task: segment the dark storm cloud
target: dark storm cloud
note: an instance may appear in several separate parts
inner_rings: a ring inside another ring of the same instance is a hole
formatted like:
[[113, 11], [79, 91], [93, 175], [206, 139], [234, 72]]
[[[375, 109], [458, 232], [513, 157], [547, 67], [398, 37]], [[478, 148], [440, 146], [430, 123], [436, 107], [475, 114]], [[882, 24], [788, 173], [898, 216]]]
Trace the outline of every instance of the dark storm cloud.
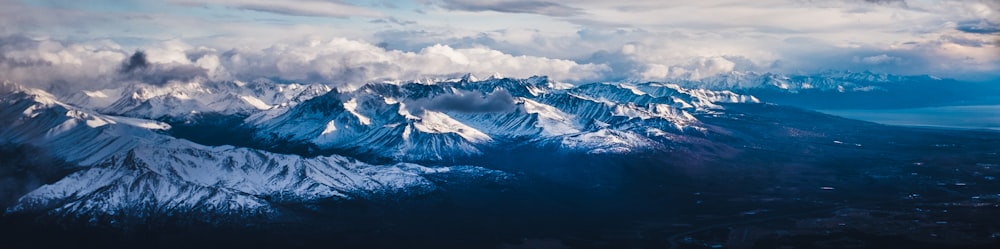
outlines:
[[149, 63], [144, 52], [142, 51], [137, 51], [131, 56], [123, 63], [121, 71], [124, 73], [129, 73], [138, 70], [144, 69], [148, 67]]
[[515, 109], [515, 103], [513, 97], [505, 90], [499, 90], [492, 93], [484, 95], [476, 92], [459, 92], [454, 94], [440, 95], [431, 99], [423, 99], [414, 101], [408, 104], [411, 108], [432, 110], [446, 112], [450, 111], [472, 113], [499, 112], [506, 112]]
[[968, 33], [983, 34], [1000, 34], [1000, 23], [995, 23], [988, 20], [983, 19], [981, 20], [975, 20], [960, 22], [956, 28], [956, 30]]
[[153, 64], [148, 61], [146, 54], [142, 51], [136, 51], [122, 63], [120, 71], [122, 77], [126, 79], [139, 81], [152, 84], [162, 85], [174, 80], [181, 81], [188, 81], [200, 77], [204, 78], [207, 77], [207, 70], [203, 68], [191, 65], [173, 64]]
[[492, 11], [510, 13], [522, 13], [537, 14], [549, 16], [563, 17], [580, 15], [584, 13], [583, 9], [567, 6], [556, 2], [529, 0], [503, 1], [451, 0], [444, 0], [442, 7], [451, 10], [458, 10], [478, 12], [481, 11]]

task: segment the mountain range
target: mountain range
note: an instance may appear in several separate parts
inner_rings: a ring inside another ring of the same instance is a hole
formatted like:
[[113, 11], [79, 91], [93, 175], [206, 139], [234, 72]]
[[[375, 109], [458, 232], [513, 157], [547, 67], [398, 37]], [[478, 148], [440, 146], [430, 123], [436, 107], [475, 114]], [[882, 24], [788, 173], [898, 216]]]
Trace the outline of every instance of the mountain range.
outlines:
[[[316, 224], [306, 220], [352, 220], [349, 214], [379, 206], [398, 212], [361, 211], [358, 217], [372, 218], [417, 211], [434, 219], [507, 217], [497, 224], [515, 227], [573, 223], [582, 216], [612, 213], [660, 217], [656, 207], [691, 213], [702, 208], [702, 193], [715, 193], [717, 200], [761, 196], [785, 207], [831, 205], [823, 194], [837, 187], [856, 194], [856, 200], [875, 200], [913, 191], [904, 185], [886, 185], [883, 177], [911, 171], [908, 167], [937, 164], [958, 167], [986, 167], [958, 180], [923, 175], [920, 181], [963, 181], [989, 186], [994, 169], [982, 165], [994, 165], [997, 134], [988, 132], [923, 130], [866, 123], [774, 103], [772, 99], [794, 102], [812, 94], [848, 99], [855, 93], [899, 93], [906, 84], [953, 84], [949, 81], [926, 76], [893, 76], [867, 73], [788, 76], [776, 74], [736, 73], [700, 81], [646, 82], [606, 82], [570, 85], [539, 76], [521, 79], [493, 76], [482, 80], [469, 75], [454, 79], [378, 82], [347, 88], [270, 81], [174, 82], [162, 85], [135, 83], [118, 88], [55, 94], [9, 82], [0, 84], [0, 152], [4, 157], [5, 217], [26, 217], [35, 222], [132, 229], [161, 223], [196, 221], [215, 225], [246, 224], [249, 220]], [[519, 217], [536, 217], [539, 213], [565, 220], [537, 223], [518, 223]], [[429, 221], [408, 217], [418, 223], [400, 225], [398, 236], [422, 234], [411, 229]], [[723, 202], [706, 204], [725, 211], [730, 209]], [[468, 223], [457, 222], [451, 233], [465, 229]]]
[[684, 87], [718, 90], [730, 90], [737, 93], [751, 95], [767, 100], [767, 102], [813, 109], [888, 109], [911, 108], [934, 106], [992, 104], [1000, 103], [996, 96], [1000, 95], [1000, 88], [990, 82], [970, 82], [936, 77], [929, 75], [897, 75], [871, 72], [831, 71], [815, 74], [789, 74], [735, 71], [695, 80], [678, 80], [674, 83]]

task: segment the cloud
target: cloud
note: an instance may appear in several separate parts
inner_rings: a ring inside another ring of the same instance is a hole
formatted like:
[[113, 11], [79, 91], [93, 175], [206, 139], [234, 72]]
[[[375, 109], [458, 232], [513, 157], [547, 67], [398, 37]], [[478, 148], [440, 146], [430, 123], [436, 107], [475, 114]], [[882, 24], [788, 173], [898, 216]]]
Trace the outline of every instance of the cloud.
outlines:
[[640, 71], [637, 79], [648, 80], [660, 80], [678, 78], [696, 80], [715, 75], [732, 72], [736, 67], [736, 63], [720, 56], [714, 56], [712, 57], [703, 57], [692, 60], [685, 64], [666, 65], [662, 64], [652, 63], [644, 65]]
[[[566, 1], [534, 0], [516, 1], [420, 0], [426, 4], [324, 0], [269, 1], [259, 0], [221, 0], [205, 2], [189, 0], [139, 1], [122, 4], [109, 0], [90, 2], [55, 0], [48, 5], [13, 2], [0, 9], [0, 35], [7, 34], [0, 46], [0, 72], [4, 78], [47, 86], [85, 84], [91, 87], [114, 85], [120, 80], [162, 82], [172, 80], [164, 77], [123, 76], [119, 68], [136, 50], [143, 50], [149, 66], [145, 75], [180, 74], [173, 80], [224, 80], [263, 77], [343, 85], [390, 79], [406, 80], [427, 77], [451, 77], [468, 73], [487, 75], [497, 72], [513, 77], [546, 75], [570, 83], [634, 79], [704, 78], [714, 74], [748, 70], [793, 73], [807, 73], [831, 70], [868, 70], [901, 74], [922, 74], [966, 78], [1000, 73], [1000, 42], [997, 38], [1000, 2], [989, 0], [961, 0], [921, 1], [899, 0], [866, 1], [856, 0], [818, 1], [778, 0], [740, 1], [684, 1], [676, 0]], [[412, 13], [416, 7], [427, 14]]]
[[412, 101], [406, 105], [417, 111], [424, 109], [445, 112], [453, 111], [458, 112], [474, 113], [495, 112], [507, 112], [513, 110], [516, 106], [514, 99], [508, 91], [504, 90], [500, 90], [484, 95], [480, 93], [472, 92], [458, 92], [454, 94], [449, 94], [439, 95], [429, 99], [422, 99]]
[[1000, 23], [995, 23], [985, 19], [975, 20], [959, 22], [956, 28], [956, 30], [969, 33], [980, 34], [1000, 34]]
[[235, 50], [223, 54], [220, 58], [221, 64], [240, 78], [265, 77], [279, 76], [287, 79], [324, 82], [340, 85], [354, 85], [377, 80], [417, 79], [424, 77], [456, 76], [466, 73], [485, 75], [497, 72], [514, 77], [529, 77], [535, 75], [547, 75], [558, 80], [576, 82], [600, 79], [607, 67], [599, 64], [580, 64], [573, 61], [531, 56], [515, 56], [484, 47], [464, 48], [457, 49], [444, 45], [432, 45], [413, 52], [385, 49], [375, 45], [359, 41], [338, 38], [327, 41], [311, 41], [305, 44], [285, 45], [278, 45], [258, 51], [250, 50]]
[[389, 18], [384, 18], [374, 19], [369, 22], [372, 23], [383, 23], [394, 24], [403, 26], [417, 24], [417, 22], [413, 21], [405, 21], [397, 19], [393, 17], [387, 17]]
[[513, 77], [529, 77], [535, 75], [547, 75], [556, 80], [572, 82], [586, 82], [600, 80], [609, 67], [601, 64], [581, 64], [574, 61], [531, 56], [516, 56], [482, 47], [456, 49], [445, 45], [432, 45], [413, 52], [390, 50], [365, 42], [340, 38], [325, 41], [313, 40], [290, 44], [277, 44], [263, 49], [195, 47], [175, 40], [169, 41], [134, 52], [127, 52], [116, 44], [109, 42], [90, 44], [67, 43], [46, 39], [34, 39], [22, 36], [0, 37], [0, 75], [3, 79], [43, 88], [58, 88], [67, 90], [107, 88], [130, 82], [140, 82], [150, 84], [165, 84], [173, 81], [224, 80], [250, 80], [260, 78], [277, 78], [301, 82], [322, 83], [340, 87], [351, 87], [374, 81], [389, 80], [414, 80], [428, 78], [456, 77], [466, 73], [485, 75], [499, 73]]
[[[341, 18], [346, 18], [354, 16], [377, 17], [385, 16], [382, 13], [374, 10], [337, 1], [307, 0], [291, 0], [281, 1], [259, 0], [217, 0], [210, 3], [237, 9], [265, 12], [284, 15], [301, 16], [311, 16]], [[203, 6], [210, 5], [202, 1], [179, 0], [171, 0], [172, 3], [188, 6]]]
[[82, 87], [103, 87], [109, 85], [119, 73], [121, 64], [127, 57], [125, 52], [113, 44], [100, 43], [82, 44], [71, 44], [45, 39], [36, 39], [19, 35], [0, 37], [0, 80], [6, 80], [41, 88], [49, 88], [78, 89]]
[[907, 2], [904, 0], [864, 0], [865, 2], [877, 4], [904, 4]]
[[136, 51], [133, 55], [128, 58], [123, 64], [121, 68], [122, 73], [129, 73], [149, 67], [149, 63], [144, 52], [140, 51]]
[[149, 62], [144, 51], [137, 51], [122, 63], [120, 72], [123, 79], [138, 81], [145, 83], [160, 85], [166, 84], [172, 81], [179, 81], [184, 82], [193, 80], [199, 78], [206, 78], [208, 70], [199, 66], [174, 63], [164, 64], [154, 64]]
[[875, 65], [886, 64], [896, 64], [902, 62], [902, 59], [884, 54], [879, 55], [871, 56], [860, 58], [855, 57], [855, 62], [859, 62], [867, 64]]
[[443, 0], [440, 5], [446, 9], [478, 12], [483, 11], [492, 11], [508, 13], [524, 13], [560, 17], [575, 16], [584, 14], [582, 9], [565, 5], [560, 3], [547, 1], [529, 0], [516, 0], [512, 1], [492, 0]]

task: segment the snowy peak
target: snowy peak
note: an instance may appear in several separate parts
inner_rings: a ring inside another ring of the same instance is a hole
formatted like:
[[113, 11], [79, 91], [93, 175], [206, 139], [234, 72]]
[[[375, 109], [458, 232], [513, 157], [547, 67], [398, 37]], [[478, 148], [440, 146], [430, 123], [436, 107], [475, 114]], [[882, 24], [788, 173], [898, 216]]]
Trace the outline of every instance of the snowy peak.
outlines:
[[280, 84], [265, 80], [257, 80], [249, 82], [238, 81], [173, 83], [164, 85], [147, 85], [141, 84], [131, 85], [121, 88], [78, 92], [63, 97], [68, 103], [100, 111], [102, 113], [150, 119], [182, 120], [189, 116], [201, 114], [248, 115], [277, 106], [294, 104], [328, 92], [331, 88], [321, 85]]
[[[563, 89], [546, 77], [534, 77], [526, 79], [492, 78], [475, 82], [471, 76], [457, 81], [447, 81], [430, 84], [420, 83], [371, 83], [350, 91], [335, 90], [295, 106], [271, 109], [248, 118], [258, 140], [266, 144], [296, 144], [322, 151], [345, 151], [368, 157], [384, 158], [399, 161], [450, 161], [481, 155], [485, 151], [505, 146], [510, 141], [531, 141], [545, 147], [549, 140], [588, 135], [586, 139], [568, 139], [565, 144], [575, 143], [580, 145], [563, 147], [571, 149], [598, 147], [593, 137], [606, 137], [608, 141], [631, 140], [618, 147], [647, 147], [651, 141], [665, 141], [671, 135], [701, 130], [700, 123], [692, 113], [721, 110], [719, 103], [759, 102], [756, 98], [727, 91], [693, 90], [670, 84], [654, 83], [594, 83]], [[601, 153], [628, 153], [637, 149], [606, 149]]]
[[559, 145], [563, 148], [573, 150], [584, 151], [589, 154], [624, 154], [643, 151], [652, 151], [659, 148], [658, 143], [651, 139], [629, 131], [621, 131], [609, 129], [600, 129], [595, 131], [570, 135], [563, 137], [559, 140]]
[[359, 199], [425, 194], [436, 189], [435, 183], [424, 176], [442, 173], [484, 175], [492, 174], [503, 178], [503, 173], [470, 166], [439, 168], [431, 168], [413, 164], [371, 165], [338, 156], [304, 158], [292, 155], [282, 155], [242, 148], [197, 146], [184, 141], [174, 140], [160, 145], [144, 145], [79, 172], [70, 175], [54, 184], [46, 185], [22, 197], [17, 204], [6, 211], [15, 213], [45, 211], [50, 214], [63, 217], [100, 217], [112, 219], [125, 216], [144, 217], [174, 214], [208, 218], [219, 217], [233, 218], [277, 215], [273, 204], [309, 202], [324, 199]]
[[[127, 123], [151, 130], [166, 130], [170, 126], [142, 121], [148, 119], [190, 122], [192, 116], [203, 114], [244, 117], [243, 125], [253, 131], [252, 138], [265, 149], [309, 155], [326, 155], [336, 153], [401, 161], [451, 161], [480, 156], [486, 151], [503, 147], [511, 141], [535, 141], [528, 144], [582, 134], [609, 136], [614, 132], [596, 132], [602, 129], [635, 133], [663, 143], [671, 136], [704, 130], [693, 113], [721, 110], [720, 103], [759, 102], [756, 98], [731, 92], [684, 88], [675, 84], [653, 83], [597, 83], [568, 87], [543, 76], [520, 79], [493, 77], [483, 80], [468, 75], [461, 80], [426, 83], [370, 83], [352, 90], [332, 89], [319, 85], [280, 84], [264, 80], [245, 82], [178, 83], [159, 86], [135, 85], [119, 89], [85, 92], [68, 98], [83, 106], [103, 101], [94, 101], [118, 94], [120, 98], [92, 115], [77, 114], [80, 123], [96, 127], [106, 123]], [[114, 118], [92, 118], [95, 114]], [[632, 136], [614, 135], [631, 140]], [[604, 150], [612, 153], [626, 150]]]
[[828, 91], [867, 91], [878, 90], [882, 85], [902, 82], [923, 81], [940, 81], [941, 79], [932, 76], [924, 75], [910, 76], [896, 75], [866, 71], [862, 72], [842, 71], [829, 71], [817, 74], [804, 75], [798, 74], [792, 74], [745, 72], [734, 71], [725, 74], [721, 74], [697, 80], [685, 80], [677, 81], [677, 84], [687, 87], [717, 90], [737, 90], [762, 88], [767, 89], [778, 89], [793, 92], [810, 89]]
[[[103, 160], [115, 153], [128, 150], [143, 142], [163, 138], [158, 133], [171, 127], [167, 124], [156, 121], [106, 115], [56, 101], [52, 95], [38, 89], [18, 88], [19, 90], [0, 94], [0, 104], [4, 105], [0, 113], [0, 120], [5, 120], [8, 125], [0, 127], [0, 142], [17, 144], [30, 144], [49, 149], [54, 154], [60, 156], [65, 160], [83, 165], [90, 164]], [[136, 139], [122, 139], [122, 137], [128, 137]]]
[[391, 89], [388, 96], [378, 96], [372, 88], [362, 88], [354, 92], [342, 93], [335, 90], [325, 95], [314, 98], [287, 110], [271, 110], [284, 113], [270, 117], [266, 115], [250, 117], [257, 132], [254, 137], [261, 140], [279, 144], [291, 142], [313, 144], [324, 150], [332, 149], [354, 151], [360, 153], [370, 153], [374, 156], [410, 160], [441, 160], [450, 158], [477, 155], [481, 153], [474, 144], [490, 143], [493, 139], [484, 133], [457, 121], [445, 113], [419, 109], [410, 110], [405, 103], [396, 101], [392, 95], [410, 91], [415, 96], [429, 96], [426, 91], [414, 91], [412, 87], [393, 88], [377, 88], [381, 90]]
[[408, 163], [388, 165], [373, 165], [336, 155], [309, 158], [229, 146], [206, 146], [168, 136], [160, 131], [170, 127], [154, 121], [105, 115], [59, 102], [43, 91], [6, 85], [0, 96], [0, 118], [11, 125], [0, 126], [0, 142], [33, 145], [44, 149], [60, 159], [75, 163], [80, 170], [52, 184], [45, 185], [20, 198], [17, 204], [7, 209], [7, 213], [41, 213], [65, 219], [80, 219], [91, 223], [116, 224], [122, 218], [138, 218], [183, 216], [207, 221], [276, 215], [275, 203], [301, 203], [325, 199], [381, 198], [387, 196], [420, 195], [437, 189], [429, 175], [448, 174], [433, 178], [494, 175], [501, 179], [504, 173], [471, 166], [441, 167], [432, 168]]

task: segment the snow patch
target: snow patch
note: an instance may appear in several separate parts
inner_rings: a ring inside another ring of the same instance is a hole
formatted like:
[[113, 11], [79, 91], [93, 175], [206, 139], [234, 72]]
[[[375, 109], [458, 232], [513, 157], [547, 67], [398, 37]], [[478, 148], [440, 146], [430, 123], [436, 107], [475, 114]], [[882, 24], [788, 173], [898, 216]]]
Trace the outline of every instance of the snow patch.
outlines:
[[109, 96], [102, 91], [83, 91], [83, 93], [89, 97], [96, 98], [109, 98]]
[[350, 100], [344, 103], [343, 102], [343, 106], [348, 112], [352, 114], [359, 119], [359, 122], [364, 125], [369, 125], [371, 124], [371, 120], [367, 117], [357, 112], [358, 103], [356, 98], [351, 98]]
[[492, 141], [492, 138], [486, 134], [478, 130], [468, 126], [452, 118], [446, 114], [439, 112], [425, 110], [419, 122], [414, 123], [413, 127], [419, 131], [429, 133], [452, 133], [457, 134], [469, 142], [480, 143]]
[[565, 148], [573, 150], [585, 150], [589, 154], [625, 154], [641, 150], [653, 148], [653, 142], [650, 140], [632, 132], [618, 131], [607, 129], [601, 129], [601, 130], [563, 137], [560, 144]]
[[535, 126], [542, 129], [542, 136], [556, 136], [581, 132], [576, 125], [574, 125], [575, 116], [564, 112], [552, 106], [544, 104], [524, 98], [519, 98], [526, 113], [538, 114], [538, 122]]
[[326, 125], [324, 129], [321, 133], [321, 135], [326, 135], [331, 133], [337, 130], [335, 122], [335, 120], [330, 120]]
[[272, 107], [258, 98], [251, 96], [244, 95], [239, 97], [241, 99], [248, 104], [260, 110], [266, 110], [271, 108]]

